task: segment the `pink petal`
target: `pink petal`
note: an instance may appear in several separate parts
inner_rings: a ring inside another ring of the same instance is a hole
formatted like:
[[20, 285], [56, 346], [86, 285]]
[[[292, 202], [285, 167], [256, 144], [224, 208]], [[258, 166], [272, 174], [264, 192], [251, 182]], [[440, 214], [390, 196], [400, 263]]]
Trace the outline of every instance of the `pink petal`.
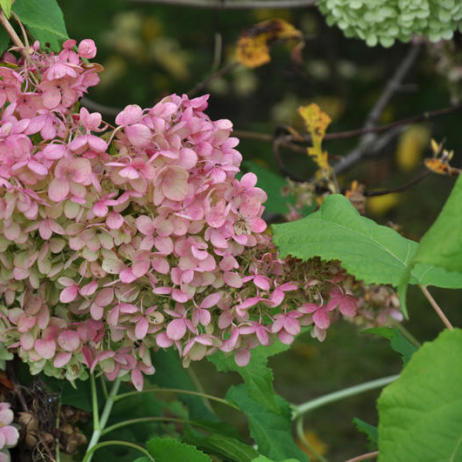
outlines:
[[60, 301], [63, 303], [70, 303], [74, 301], [77, 297], [79, 290], [78, 286], [77, 285], [74, 285], [67, 287], [61, 291], [60, 296]]
[[65, 366], [69, 362], [72, 357], [72, 353], [68, 352], [61, 352], [56, 355], [56, 356], [53, 362], [53, 366], [56, 368], [61, 368]]
[[175, 201], [180, 201], [184, 200], [188, 192], [189, 187], [188, 182], [189, 175], [187, 171], [183, 168], [178, 166], [169, 166], [162, 176], [162, 191], [165, 196], [169, 199]]
[[143, 388], [143, 376], [141, 372], [137, 369], [134, 369], [131, 374], [131, 380], [136, 390], [141, 391]]
[[225, 272], [223, 276], [223, 279], [225, 283], [231, 287], [235, 288], [239, 288], [242, 287], [243, 283], [241, 278], [238, 273], [232, 272]]
[[149, 325], [148, 321], [144, 318], [141, 319], [141, 320], [137, 322], [135, 329], [135, 334], [136, 338], [141, 340], [142, 339], [146, 336], [148, 329]]
[[208, 309], [216, 305], [220, 301], [222, 297], [222, 293], [221, 292], [218, 292], [211, 294], [205, 298], [203, 300], [200, 305], [200, 308]]
[[39, 339], [35, 341], [34, 346], [35, 350], [42, 358], [46, 359], [50, 359], [55, 355], [56, 347], [56, 343], [52, 340], [47, 340]]
[[81, 341], [79, 336], [77, 332], [70, 330], [66, 330], [61, 333], [58, 337], [57, 341], [59, 346], [64, 350], [70, 352], [76, 350], [80, 345]]
[[151, 142], [152, 136], [150, 129], [146, 126], [141, 124], [130, 125], [125, 127], [125, 132], [131, 144], [137, 147], [146, 147]]
[[250, 351], [247, 349], [240, 349], [235, 353], [234, 358], [235, 362], [238, 366], [243, 367], [247, 366], [250, 360]]
[[54, 178], [49, 185], [48, 190], [48, 195], [51, 200], [55, 202], [62, 202], [66, 198], [69, 193], [70, 187], [69, 182], [55, 178]]
[[166, 334], [170, 340], [179, 340], [185, 335], [186, 331], [186, 325], [184, 319], [175, 319], [169, 323], [167, 327]]
[[323, 330], [327, 329], [330, 325], [330, 319], [327, 313], [324, 309], [320, 309], [314, 313], [313, 316], [313, 320], [316, 326]]

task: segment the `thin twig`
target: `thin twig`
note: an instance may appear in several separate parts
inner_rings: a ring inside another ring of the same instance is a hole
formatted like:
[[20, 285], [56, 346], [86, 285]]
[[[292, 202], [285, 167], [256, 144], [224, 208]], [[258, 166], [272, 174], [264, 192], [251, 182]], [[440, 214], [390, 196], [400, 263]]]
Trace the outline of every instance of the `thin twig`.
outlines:
[[224, 9], [252, 9], [265, 8], [279, 9], [313, 7], [319, 0], [128, 0], [129, 2], [134, 3], [164, 4], [169, 5], [180, 5], [201, 8]]
[[237, 61], [232, 61], [224, 66], [220, 69], [213, 73], [203, 81], [198, 83], [188, 94], [189, 97], [196, 95], [201, 90], [206, 88], [211, 82], [220, 77], [230, 72], [241, 64]]
[[424, 295], [427, 299], [437, 314], [448, 329], [453, 330], [454, 328], [453, 326], [445, 315], [444, 313], [430, 293], [426, 287], [422, 285], [419, 285], [419, 287], [422, 291]]
[[28, 57], [28, 53], [24, 44], [8, 20], [2, 10], [0, 13], [0, 23], [4, 28], [12, 40], [14, 44], [19, 50], [26, 58]]
[[[420, 44], [413, 44], [402, 61], [397, 67], [395, 72], [386, 85], [381, 95], [370, 112], [363, 126], [363, 130], [367, 131], [376, 126], [383, 112], [396, 92], [398, 91], [404, 79], [416, 60], [420, 50]], [[370, 133], [363, 135], [357, 147], [341, 158], [334, 166], [334, 171], [338, 174], [355, 164], [366, 154], [377, 138], [377, 135]]]
[[368, 453], [349, 459], [346, 461], [344, 462], [359, 462], [370, 459], [375, 458], [379, 455], [379, 451], [375, 451]]
[[80, 101], [83, 106], [93, 111], [97, 111], [107, 116], [116, 116], [122, 109], [115, 107], [107, 106], [96, 102], [86, 97], [82, 97]]
[[371, 197], [385, 195], [389, 194], [394, 193], [402, 192], [419, 183], [430, 175], [431, 173], [428, 169], [412, 180], [405, 184], [394, 188], [380, 190], [370, 191], [365, 191], [364, 194], [365, 197]]

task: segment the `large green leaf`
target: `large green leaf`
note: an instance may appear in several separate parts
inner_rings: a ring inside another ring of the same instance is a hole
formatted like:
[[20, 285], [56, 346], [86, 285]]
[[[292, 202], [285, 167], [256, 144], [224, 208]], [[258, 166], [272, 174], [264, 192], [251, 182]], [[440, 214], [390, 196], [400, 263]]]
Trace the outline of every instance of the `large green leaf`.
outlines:
[[16, 0], [13, 5], [13, 10], [31, 33], [35, 39], [39, 40], [42, 48], [48, 43], [53, 51], [59, 51], [62, 41], [66, 40], [68, 36], [65, 25], [62, 12], [56, 0]]
[[[283, 257], [291, 255], [304, 260], [318, 256], [325, 260], [340, 260], [343, 267], [357, 278], [369, 283], [399, 285], [417, 249], [417, 243], [403, 237], [391, 228], [379, 225], [370, 219], [361, 216], [347, 199], [341, 195], [331, 195], [324, 199], [319, 211], [297, 221], [273, 226], [274, 241]], [[411, 283], [416, 284], [433, 285], [449, 288], [462, 288], [462, 274], [447, 271], [422, 262], [411, 273]]]
[[293, 438], [291, 428], [291, 410], [289, 404], [279, 396], [276, 397], [280, 412], [276, 413], [272, 412], [255, 400], [250, 397], [244, 385], [238, 386], [232, 386], [228, 391], [226, 398], [236, 403], [243, 412], [247, 415], [249, 423], [250, 433], [256, 444], [260, 453], [265, 456], [273, 459], [278, 462], [290, 458], [294, 458], [299, 462], [310, 462], [305, 453], [297, 446]]
[[391, 348], [395, 351], [401, 354], [402, 358], [404, 364], [407, 364], [411, 357], [417, 349], [417, 347], [411, 343], [403, 335], [397, 328], [381, 327], [365, 329], [362, 333], [367, 333], [377, 335], [385, 338], [389, 340]]
[[156, 462], [212, 462], [209, 456], [208, 456], [191, 445], [183, 443], [173, 438], [168, 437], [162, 438], [156, 437], [149, 440], [147, 444], [147, 448], [150, 454], [155, 458]]
[[216, 366], [217, 370], [223, 372], [234, 371], [239, 373], [242, 377], [245, 383], [249, 396], [268, 409], [276, 413], [280, 412], [273, 386], [273, 375], [272, 371], [267, 365], [268, 358], [286, 350], [290, 347], [279, 341], [275, 341], [271, 346], [262, 346], [251, 350], [251, 359], [249, 363], [246, 367], [241, 367], [236, 364], [232, 356], [227, 356], [220, 351], [207, 358]]
[[399, 379], [384, 389], [378, 401], [379, 421], [379, 462], [454, 462], [462, 460], [462, 395], [461, 391], [462, 377], [462, 330], [456, 329], [451, 331], [446, 330], [434, 341], [423, 345], [413, 356], [404, 369]]

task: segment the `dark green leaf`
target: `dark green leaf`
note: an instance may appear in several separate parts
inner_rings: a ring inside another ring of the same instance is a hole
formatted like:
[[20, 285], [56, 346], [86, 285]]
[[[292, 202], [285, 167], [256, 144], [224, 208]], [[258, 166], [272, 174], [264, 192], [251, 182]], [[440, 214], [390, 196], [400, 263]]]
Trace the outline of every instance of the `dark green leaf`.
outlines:
[[[178, 353], [170, 349], [171, 350], [160, 350], [154, 353], [152, 358], [154, 366], [156, 367], [156, 372], [149, 381], [161, 387], [176, 388], [195, 391], [196, 389], [186, 369], [182, 365]], [[180, 400], [187, 405], [191, 419], [196, 420], [204, 419], [212, 421], [218, 419], [215, 415], [206, 405], [202, 397], [178, 394]]]
[[283, 189], [289, 185], [286, 180], [280, 176], [252, 161], [249, 161], [244, 164], [249, 170], [257, 175], [258, 179], [257, 186], [263, 189], [268, 194], [268, 199], [265, 204], [265, 208], [267, 212], [275, 214], [285, 214], [289, 212], [289, 205], [294, 204], [295, 200], [293, 196], [283, 196]]
[[[254, 459], [250, 462], [277, 462], [261, 455], [255, 459]], [[283, 462], [300, 462], [296, 459], [285, 459], [284, 461], [280, 461]]]
[[228, 460], [236, 462], [250, 462], [259, 455], [252, 447], [235, 438], [217, 433], [212, 433], [207, 436], [191, 430], [186, 430], [184, 433], [183, 438], [185, 442], [193, 444], [199, 448], [205, 450], [209, 453], [224, 456]]
[[268, 409], [276, 413], [280, 412], [279, 411], [275, 393], [273, 387], [273, 375], [271, 369], [266, 365], [269, 357], [284, 351], [290, 347], [276, 340], [271, 346], [262, 346], [251, 350], [251, 359], [249, 363], [246, 367], [241, 367], [236, 364], [232, 356], [226, 356], [223, 352], [218, 352], [208, 358], [216, 367], [218, 371], [224, 372], [231, 371], [238, 372], [242, 377], [245, 383], [250, 397], [258, 402]]
[[59, 52], [62, 42], [68, 38], [62, 12], [56, 0], [16, 0], [13, 5], [13, 10], [31, 33], [35, 39], [39, 40], [43, 49], [45, 44], [49, 44], [51, 49]]
[[435, 341], [424, 344], [413, 356], [398, 379], [384, 389], [378, 401], [379, 421], [379, 462], [432, 462], [441, 461], [454, 462], [462, 460], [462, 396], [461, 392], [462, 374], [462, 329], [445, 330]]
[[378, 431], [377, 427], [370, 424], [358, 418], [353, 418], [353, 422], [356, 427], [358, 431], [366, 435], [370, 443], [370, 450], [377, 450], [378, 435]]
[[5, 29], [1, 27], [0, 28], [0, 54], [4, 54], [2, 53], [7, 50], [8, 47], [10, 42], [10, 38]]
[[279, 396], [276, 397], [280, 413], [275, 413], [270, 411], [257, 401], [250, 397], [244, 385], [232, 386], [227, 393], [227, 398], [236, 403], [243, 412], [247, 415], [249, 423], [250, 433], [258, 447], [258, 451], [263, 455], [278, 461], [293, 457], [299, 462], [309, 462], [308, 458], [305, 454], [296, 444], [292, 436], [291, 421], [291, 410], [289, 404]]
[[147, 444], [147, 448], [150, 454], [155, 458], [156, 462], [211, 462], [211, 458], [191, 445], [183, 443], [175, 439], [169, 437], [161, 438], [156, 437], [149, 440]]
[[393, 350], [401, 354], [404, 365], [409, 361], [414, 352], [417, 351], [417, 347], [412, 344], [403, 335], [399, 330], [395, 328], [383, 327], [378, 327], [364, 330], [363, 333], [374, 334], [388, 339]]

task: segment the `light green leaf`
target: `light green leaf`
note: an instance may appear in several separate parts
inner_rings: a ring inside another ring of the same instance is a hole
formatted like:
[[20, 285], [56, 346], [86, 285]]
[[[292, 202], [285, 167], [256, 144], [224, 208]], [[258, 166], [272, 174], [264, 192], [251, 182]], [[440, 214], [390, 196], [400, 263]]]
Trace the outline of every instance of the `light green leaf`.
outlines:
[[299, 462], [310, 462], [305, 453], [297, 446], [292, 436], [291, 423], [291, 410], [289, 404], [279, 396], [276, 397], [278, 406], [281, 412], [277, 413], [272, 412], [250, 397], [244, 385], [232, 386], [227, 393], [227, 398], [237, 404], [242, 411], [247, 415], [249, 423], [250, 433], [256, 444], [260, 453], [265, 456], [278, 461], [293, 457]]
[[[325, 260], [340, 260], [343, 267], [349, 272], [366, 283], [387, 284], [398, 286], [417, 248], [417, 243], [403, 237], [391, 228], [379, 225], [373, 221], [360, 215], [346, 197], [339, 195], [331, 195], [324, 199], [320, 210], [301, 220], [273, 226], [274, 241], [283, 257], [291, 255], [304, 260], [317, 256]], [[416, 284], [436, 285], [448, 288], [462, 287], [462, 274], [449, 274], [444, 270], [423, 263], [412, 272], [411, 283]]]
[[401, 354], [402, 358], [404, 364], [407, 364], [413, 354], [417, 351], [417, 347], [410, 343], [397, 328], [382, 327], [381, 327], [367, 329], [362, 331], [362, 333], [374, 334], [388, 339], [393, 350]]
[[7, 18], [10, 18], [11, 13], [12, 1], [13, 0], [0, 0], [0, 6], [4, 13]]
[[435, 276], [435, 272], [440, 272], [440, 277], [447, 284], [462, 278], [462, 176], [460, 176], [442, 210], [434, 223], [422, 238], [420, 243], [409, 265], [408, 272], [403, 275], [399, 288], [401, 304], [405, 306], [407, 286], [410, 272], [414, 275], [420, 271], [424, 276], [420, 285], [437, 285], [441, 287], [447, 287], [447, 285], [440, 285], [433, 282], [432, 275], [425, 274], [424, 268], [432, 268]]
[[155, 458], [156, 462], [212, 462], [209, 456], [208, 456], [191, 445], [183, 443], [173, 438], [168, 437], [162, 438], [156, 437], [149, 440], [147, 444], [147, 448], [150, 454]]
[[31, 33], [35, 39], [39, 40], [43, 49], [48, 42], [51, 49], [55, 51], [59, 51], [61, 46], [62, 41], [68, 39], [68, 36], [65, 25], [62, 12], [56, 0], [15, 0], [13, 6], [13, 10]]
[[454, 462], [462, 460], [462, 396], [461, 392], [462, 374], [462, 329], [445, 330], [435, 341], [424, 344], [413, 356], [398, 379], [384, 389], [378, 401], [379, 421], [379, 462]]
[[269, 410], [276, 413], [280, 413], [273, 386], [273, 374], [271, 369], [267, 365], [268, 358], [286, 350], [290, 347], [279, 341], [275, 341], [271, 346], [262, 346], [251, 350], [251, 359], [249, 363], [246, 367], [241, 367], [236, 364], [232, 356], [227, 356], [220, 351], [207, 358], [216, 366], [217, 370], [223, 372], [234, 371], [239, 373], [242, 377], [245, 383], [249, 396]]

